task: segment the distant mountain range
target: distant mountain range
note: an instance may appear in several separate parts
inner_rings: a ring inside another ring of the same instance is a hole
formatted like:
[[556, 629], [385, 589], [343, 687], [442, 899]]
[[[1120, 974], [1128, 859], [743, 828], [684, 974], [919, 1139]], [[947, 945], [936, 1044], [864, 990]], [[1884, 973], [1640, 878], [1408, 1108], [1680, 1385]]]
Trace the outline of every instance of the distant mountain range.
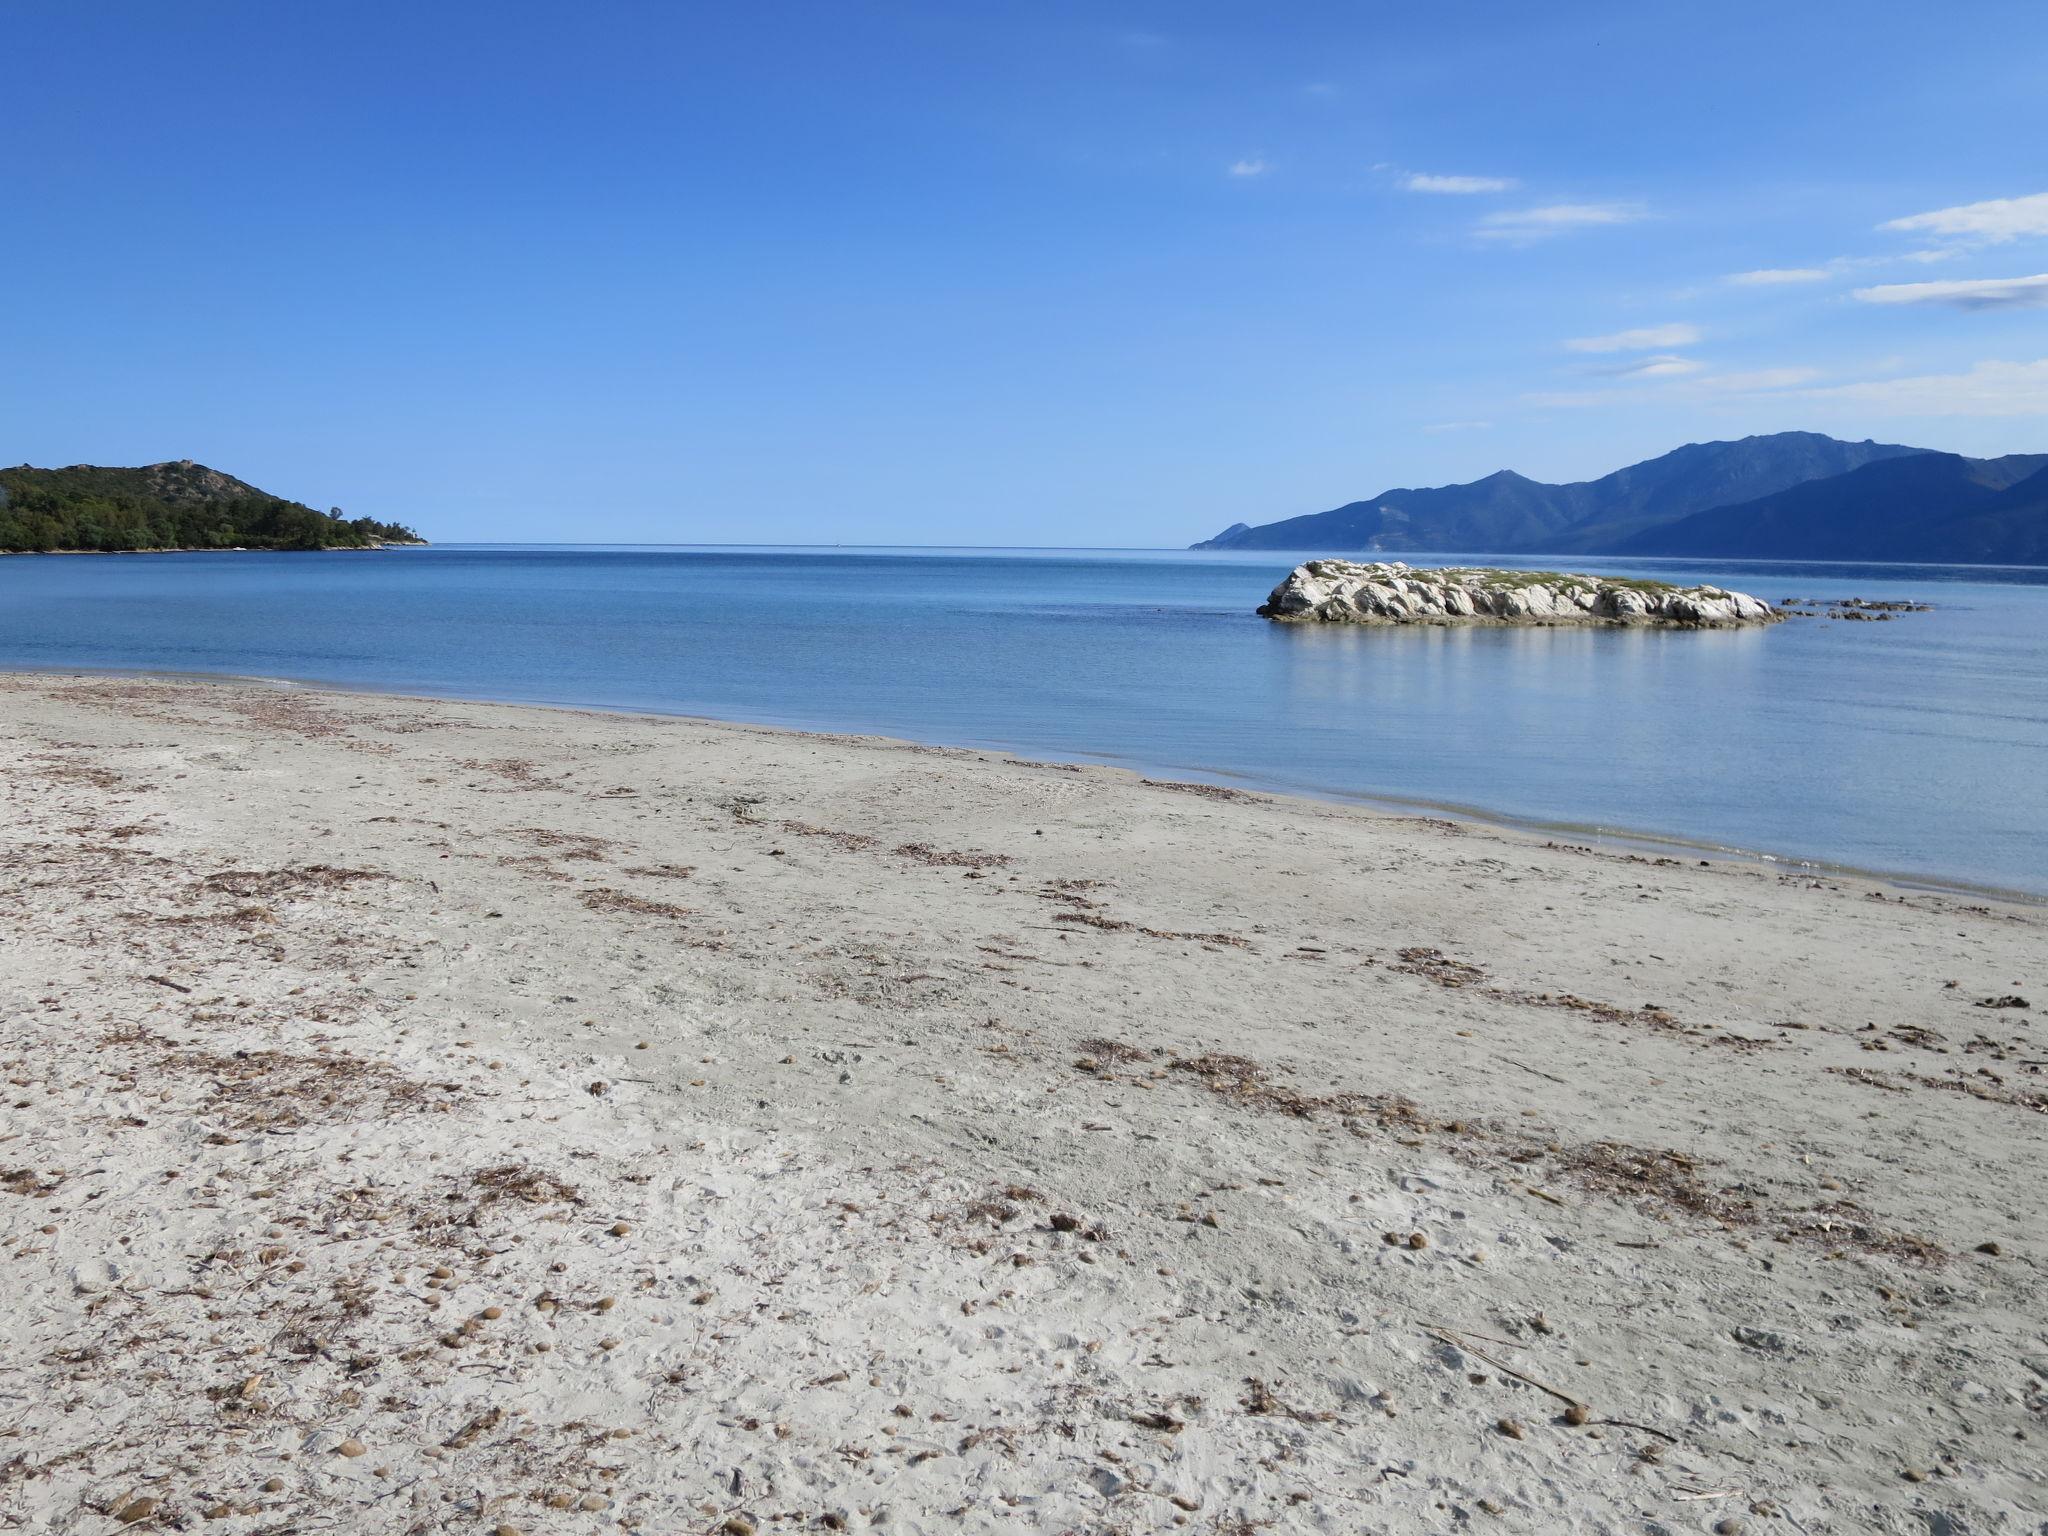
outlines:
[[1191, 548], [1297, 550], [1325, 553], [1429, 551], [2007, 563], [2048, 562], [2048, 453], [1979, 460], [1896, 444], [1842, 441], [1821, 434], [1790, 432], [1686, 446], [1591, 481], [1553, 485], [1504, 471], [1462, 486], [1390, 490], [1364, 501], [1255, 527], [1240, 523]]
[[113, 552], [240, 548], [281, 549], [363, 548], [422, 541], [410, 529], [365, 518], [348, 519], [337, 507], [325, 514], [189, 460], [135, 467], [75, 466], [44, 470], [27, 465], [0, 469], [0, 552], [69, 551]]

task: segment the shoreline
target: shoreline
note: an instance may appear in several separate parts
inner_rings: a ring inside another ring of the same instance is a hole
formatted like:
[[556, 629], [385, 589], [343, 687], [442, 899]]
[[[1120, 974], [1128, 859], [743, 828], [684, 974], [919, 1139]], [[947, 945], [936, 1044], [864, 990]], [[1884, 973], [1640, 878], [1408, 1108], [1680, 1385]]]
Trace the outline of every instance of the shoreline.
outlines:
[[1002, 741], [960, 743], [814, 725], [697, 715], [529, 697], [493, 697], [381, 689], [363, 685], [262, 675], [122, 667], [14, 667], [0, 668], [0, 677], [101, 677], [219, 682], [344, 696], [572, 712], [781, 732], [801, 737], [861, 740], [948, 751], [1026, 754], [1046, 764], [1095, 767], [1145, 778], [1169, 774], [1248, 794], [1402, 815], [1438, 816], [1532, 839], [1575, 839], [1601, 850], [1732, 863], [1823, 879], [1869, 881], [1901, 891], [1977, 898], [2020, 907], [2048, 907], [2048, 889], [2038, 892], [1946, 876], [1885, 869], [1694, 839], [1682, 833], [1626, 828], [1514, 814], [1466, 803], [1384, 793], [1348, 792], [1282, 784], [1227, 772], [1167, 763], [1149, 765], [1107, 754], [1045, 755], [1042, 748]]
[[2039, 1518], [2032, 1440], [2048, 1391], [2036, 1185], [2048, 1145], [2043, 913], [1722, 863], [1661, 862], [1442, 820], [887, 740], [643, 716], [200, 680], [20, 672], [0, 675], [0, 982], [11, 1111], [0, 1128], [0, 1234], [14, 1303], [0, 1318], [0, 1395], [17, 1408], [0, 1512], [25, 1527], [88, 1536], [119, 1520], [248, 1536], [275, 1528], [947, 1533], [1004, 1529], [1348, 1532], [1461, 1525], [1611, 1535], [1711, 1516], [1793, 1529], [2000, 1529]]
[[286, 547], [266, 548], [246, 546], [186, 547], [181, 546], [110, 550], [70, 549], [0, 550], [0, 556], [105, 556], [186, 553], [226, 554], [237, 553], [321, 554], [328, 553], [357, 553], [432, 547], [432, 541], [418, 540], [401, 542], [382, 542], [364, 545], [326, 545], [311, 549]]

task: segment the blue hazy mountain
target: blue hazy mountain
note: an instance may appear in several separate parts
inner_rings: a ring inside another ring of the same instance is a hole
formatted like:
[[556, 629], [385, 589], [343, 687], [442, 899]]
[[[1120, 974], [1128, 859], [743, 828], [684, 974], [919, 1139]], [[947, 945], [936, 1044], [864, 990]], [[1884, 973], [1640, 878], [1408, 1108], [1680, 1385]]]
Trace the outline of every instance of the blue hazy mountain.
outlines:
[[1636, 533], [1613, 547], [1622, 554], [1984, 563], [2034, 563], [2048, 557], [2048, 454], [2029, 454], [1979, 460], [1943, 453], [1927, 453], [1878, 463], [1738, 504], [1710, 509]]
[[1817, 433], [1789, 432], [1690, 445], [1590, 481], [1556, 485], [1504, 471], [1468, 484], [1433, 488], [1399, 488], [1333, 509], [1252, 527], [1239, 523], [1194, 549], [1286, 549], [1335, 553], [1440, 550], [1579, 553], [1646, 552], [1634, 543], [1708, 511], [1755, 503], [1806, 485], [1861, 471], [1873, 471], [1927, 454], [1927, 450], [1872, 441], [1846, 442]]

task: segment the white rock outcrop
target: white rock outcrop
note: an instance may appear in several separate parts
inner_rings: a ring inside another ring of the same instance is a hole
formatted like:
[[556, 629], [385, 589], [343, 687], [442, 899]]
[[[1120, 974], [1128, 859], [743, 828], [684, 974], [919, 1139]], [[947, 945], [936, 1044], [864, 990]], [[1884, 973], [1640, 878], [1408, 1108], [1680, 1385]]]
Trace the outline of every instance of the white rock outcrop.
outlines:
[[1413, 568], [1402, 562], [1368, 563], [1323, 558], [1298, 566], [1257, 611], [1277, 621], [1383, 624], [1645, 625], [1696, 628], [1720, 628], [1775, 623], [1783, 616], [1750, 595], [1710, 586], [1680, 587], [1661, 583], [1586, 575], [1483, 568]]

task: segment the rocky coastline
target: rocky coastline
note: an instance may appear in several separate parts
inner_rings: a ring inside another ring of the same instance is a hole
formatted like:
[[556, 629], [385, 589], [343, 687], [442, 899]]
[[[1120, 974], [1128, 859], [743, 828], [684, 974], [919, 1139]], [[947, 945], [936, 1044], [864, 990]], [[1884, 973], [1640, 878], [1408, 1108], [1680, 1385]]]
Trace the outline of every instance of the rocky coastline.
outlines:
[[1306, 623], [1551, 626], [1583, 624], [1688, 628], [1730, 628], [1772, 624], [1783, 616], [1753, 596], [1707, 585], [1684, 587], [1654, 581], [1566, 573], [1475, 567], [1416, 568], [1401, 562], [1361, 563], [1327, 558], [1299, 565], [1257, 611], [1273, 621]]

